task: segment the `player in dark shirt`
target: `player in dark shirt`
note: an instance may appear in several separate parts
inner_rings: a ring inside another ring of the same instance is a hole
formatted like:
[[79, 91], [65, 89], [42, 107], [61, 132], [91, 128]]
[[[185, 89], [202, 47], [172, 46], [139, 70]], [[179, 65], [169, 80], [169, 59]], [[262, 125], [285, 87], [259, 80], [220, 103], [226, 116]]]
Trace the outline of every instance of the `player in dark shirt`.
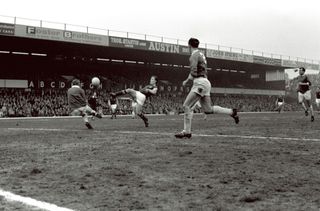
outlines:
[[111, 110], [111, 119], [115, 118], [116, 119], [117, 104], [117, 100], [116, 97], [115, 97], [111, 95], [110, 99], [108, 100], [108, 104]]
[[284, 106], [284, 97], [283, 96], [279, 96], [276, 101], [276, 106], [278, 107], [274, 110], [279, 112], [277, 113], [280, 113], [282, 110]]
[[[310, 109], [311, 115], [311, 120], [313, 123], [314, 119], [314, 114], [313, 107], [311, 101], [311, 91], [310, 89], [311, 83], [308, 78], [305, 74], [305, 68], [303, 67], [301, 67], [294, 70], [295, 72], [299, 71], [299, 76], [295, 78], [298, 80], [298, 85], [297, 89], [298, 95], [298, 100], [299, 104], [301, 104], [305, 112], [305, 115], [308, 116], [308, 109]], [[306, 104], [304, 102], [305, 100]]]
[[115, 93], [110, 93], [110, 95], [116, 97], [122, 95], [129, 94], [135, 102], [135, 104], [133, 104], [133, 109], [135, 114], [138, 116], [144, 121], [145, 127], [148, 127], [149, 125], [148, 120], [144, 115], [142, 112], [142, 109], [146, 99], [147, 98], [151, 97], [152, 95], [156, 95], [158, 90], [157, 85], [158, 80], [157, 76], [151, 76], [150, 80], [150, 84], [146, 86], [139, 91], [137, 91], [133, 89], [127, 89], [119, 91]]
[[[97, 93], [95, 90], [93, 93], [89, 98], [88, 103], [90, 107], [98, 113], [100, 113], [97, 115], [102, 116], [101, 113], [98, 112], [97, 107], [98, 103], [97, 102], [98, 98]], [[93, 114], [92, 119], [93, 121], [95, 116]]]
[[205, 114], [211, 114], [215, 113], [228, 114], [234, 119], [236, 124], [240, 123], [239, 122], [239, 118], [236, 109], [225, 108], [218, 106], [212, 106], [211, 103], [210, 93], [211, 91], [211, 84], [207, 77], [207, 62], [205, 56], [198, 48], [199, 44], [199, 40], [195, 38], [189, 38], [188, 44], [191, 50], [191, 55], [189, 59], [190, 65], [190, 72], [187, 79], [181, 85], [186, 86], [189, 81], [193, 81], [193, 85], [188, 95], [185, 100], [183, 105], [184, 109], [184, 129], [179, 133], [175, 134], [175, 138], [191, 138], [191, 126], [193, 114], [192, 108], [199, 100], [203, 110]]
[[316, 101], [317, 110], [319, 111], [320, 107], [320, 87], [318, 87], [316, 91], [315, 101]]
[[97, 95], [95, 91], [90, 97], [88, 101], [88, 102], [90, 106], [93, 110], [97, 110]]

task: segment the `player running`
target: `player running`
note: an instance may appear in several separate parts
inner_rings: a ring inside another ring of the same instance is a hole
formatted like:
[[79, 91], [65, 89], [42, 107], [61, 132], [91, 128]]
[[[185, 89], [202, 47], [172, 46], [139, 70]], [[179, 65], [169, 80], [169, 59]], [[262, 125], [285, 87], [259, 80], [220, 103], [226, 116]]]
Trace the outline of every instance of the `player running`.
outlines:
[[[310, 107], [311, 117], [311, 122], [315, 121], [314, 120], [314, 113], [313, 108], [311, 102], [311, 91], [310, 89], [311, 83], [308, 78], [305, 74], [305, 68], [303, 67], [301, 67], [294, 70], [295, 72], [299, 71], [299, 76], [295, 77], [298, 81], [298, 85], [297, 89], [298, 95], [298, 100], [299, 104], [301, 104], [305, 112], [305, 115], [308, 116], [308, 110]], [[307, 105], [307, 107], [304, 102], [304, 101], [304, 99]]]
[[108, 104], [111, 110], [111, 119], [115, 118], [116, 120], [117, 116], [116, 118], [117, 104], [117, 98], [115, 96], [111, 95], [109, 101], [108, 99]]
[[205, 114], [221, 113], [230, 115], [234, 119], [236, 124], [240, 123], [239, 122], [239, 118], [237, 114], [237, 110], [235, 109], [224, 108], [219, 106], [211, 106], [211, 100], [210, 96], [211, 84], [207, 77], [207, 62], [205, 57], [203, 53], [199, 51], [198, 47], [199, 45], [199, 40], [194, 38], [189, 38], [188, 44], [191, 49], [191, 55], [189, 59], [190, 63], [190, 73], [187, 79], [182, 84], [184, 87], [189, 81], [193, 81], [193, 85], [183, 105], [184, 109], [184, 127], [183, 131], [175, 135], [176, 138], [191, 138], [191, 125], [193, 113], [192, 108], [196, 102], [200, 100], [201, 106]]
[[110, 95], [116, 97], [122, 95], [129, 94], [135, 102], [135, 104], [133, 104], [133, 109], [135, 114], [138, 116], [144, 121], [145, 127], [148, 127], [149, 125], [148, 120], [144, 115], [142, 112], [142, 109], [147, 97], [148, 98], [152, 96], [152, 95], [156, 95], [158, 90], [157, 85], [158, 80], [157, 76], [151, 76], [150, 80], [150, 84], [146, 86], [139, 91], [137, 91], [133, 89], [127, 89], [119, 91], [115, 93], [110, 93]]
[[284, 97], [283, 96], [279, 96], [276, 100], [276, 104], [277, 108], [274, 110], [279, 112], [277, 113], [279, 113], [283, 110], [284, 104]]
[[93, 128], [89, 122], [88, 115], [92, 115], [97, 117], [98, 118], [102, 118], [101, 114], [99, 114], [89, 106], [87, 104], [86, 95], [85, 97], [85, 92], [80, 86], [80, 80], [76, 79], [75, 79], [71, 82], [72, 87], [68, 89], [67, 93], [68, 97], [68, 104], [72, 111], [70, 114], [72, 116], [82, 116], [86, 126], [89, 129], [93, 129]]

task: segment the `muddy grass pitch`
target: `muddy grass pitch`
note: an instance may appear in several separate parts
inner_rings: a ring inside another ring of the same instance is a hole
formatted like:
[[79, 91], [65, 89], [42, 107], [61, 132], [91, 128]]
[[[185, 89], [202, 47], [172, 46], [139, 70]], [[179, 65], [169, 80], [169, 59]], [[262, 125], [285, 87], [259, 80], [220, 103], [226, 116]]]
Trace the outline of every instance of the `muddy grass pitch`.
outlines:
[[[113, 120], [105, 118], [93, 122], [94, 130], [88, 130], [79, 118], [16, 119], [0, 120], [0, 190], [7, 191], [12, 193], [73, 210], [89, 211], [112, 210], [320, 210], [320, 115], [316, 115], [316, 122], [310, 122], [310, 117], [305, 117], [303, 113], [254, 113], [248, 114], [242, 113], [240, 117], [240, 124], [236, 125], [230, 117], [219, 115], [212, 115], [205, 121], [201, 115], [194, 116], [192, 139], [176, 140], [173, 135], [183, 127], [183, 116], [153, 116], [149, 118], [150, 128], [145, 128], [141, 120], [123, 116]], [[39, 207], [31, 206], [0, 196], [0, 210], [39, 210]]]

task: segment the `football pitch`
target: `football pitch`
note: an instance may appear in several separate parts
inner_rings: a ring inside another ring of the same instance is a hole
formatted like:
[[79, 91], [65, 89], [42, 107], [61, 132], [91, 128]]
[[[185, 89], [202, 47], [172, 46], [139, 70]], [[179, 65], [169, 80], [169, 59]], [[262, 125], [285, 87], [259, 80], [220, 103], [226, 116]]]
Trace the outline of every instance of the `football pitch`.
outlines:
[[202, 115], [195, 115], [193, 122], [193, 138], [176, 140], [174, 134], [181, 131], [183, 124], [183, 116], [149, 116], [150, 127], [145, 128], [142, 120], [125, 117], [96, 119], [92, 124], [95, 130], [87, 130], [80, 118], [0, 119], [0, 210], [63, 210], [67, 211], [78, 210], [82, 211], [119, 210], [289, 210], [320, 210], [320, 115], [315, 114], [315, 122], [310, 122], [310, 116], [306, 117], [302, 111], [290, 113], [240, 113], [240, 122], [237, 126], [231, 117], [220, 115], [211, 115], [204, 121]]

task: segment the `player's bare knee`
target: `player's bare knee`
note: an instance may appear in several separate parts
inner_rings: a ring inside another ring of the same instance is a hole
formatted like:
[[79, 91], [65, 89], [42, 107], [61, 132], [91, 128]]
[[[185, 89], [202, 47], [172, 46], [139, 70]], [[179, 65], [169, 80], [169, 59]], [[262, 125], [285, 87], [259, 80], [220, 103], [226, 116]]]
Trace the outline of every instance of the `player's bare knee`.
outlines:
[[190, 112], [192, 110], [191, 107], [192, 106], [186, 105], [184, 103], [183, 108], [185, 112]]
[[204, 114], [213, 114], [214, 113], [213, 110], [208, 110], [210, 111], [204, 111]]
[[203, 106], [205, 107], [201, 107], [203, 108], [203, 112], [206, 114], [213, 114], [214, 112], [212, 106]]

